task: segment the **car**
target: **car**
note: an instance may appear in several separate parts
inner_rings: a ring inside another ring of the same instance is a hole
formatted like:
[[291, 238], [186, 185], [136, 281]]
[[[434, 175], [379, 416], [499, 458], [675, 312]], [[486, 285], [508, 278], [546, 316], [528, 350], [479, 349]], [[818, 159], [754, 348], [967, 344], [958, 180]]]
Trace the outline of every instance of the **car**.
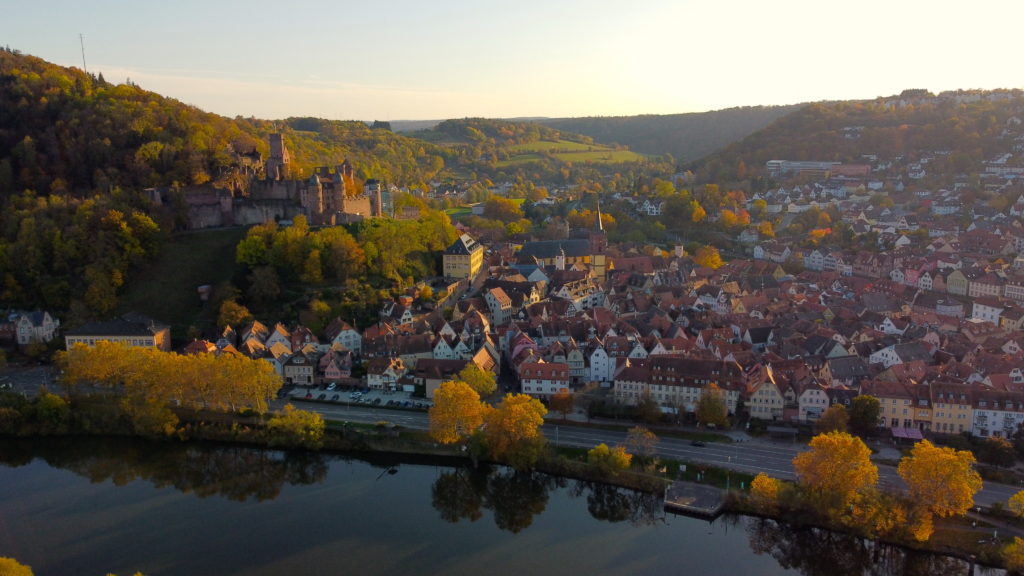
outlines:
[[700, 447], [704, 447], [706, 446], [706, 442], [699, 440], [693, 440], [690, 442], [691, 446]]
[[328, 385], [326, 389], [330, 391], [332, 391], [336, 389], [336, 383], [332, 383]]
[[405, 407], [409, 407], [413, 404], [409, 401], [407, 400], [403, 402], [403, 406]]
[[331, 400], [334, 401], [335, 401], [339, 400], [340, 396], [340, 395], [336, 393], [331, 396]]
[[377, 398], [373, 400], [373, 402], [376, 406], [377, 405], [381, 404], [381, 398]]
[[311, 399], [313, 397], [311, 392], [308, 392], [305, 396], [306, 399]]

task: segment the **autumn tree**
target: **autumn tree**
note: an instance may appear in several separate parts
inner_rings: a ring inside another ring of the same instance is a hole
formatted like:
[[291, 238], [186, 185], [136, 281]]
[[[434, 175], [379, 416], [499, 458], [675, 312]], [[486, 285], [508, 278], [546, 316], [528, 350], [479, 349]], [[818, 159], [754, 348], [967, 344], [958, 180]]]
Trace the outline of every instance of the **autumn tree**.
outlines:
[[501, 402], [484, 416], [486, 443], [493, 457], [507, 461], [517, 468], [531, 468], [539, 457], [544, 444], [544, 439], [540, 429], [547, 410], [540, 401], [526, 394], [507, 394]]
[[982, 479], [974, 468], [975, 458], [971, 452], [958, 450], [950, 447], [936, 447], [927, 440], [922, 440], [914, 445], [910, 455], [901, 460], [896, 470], [907, 484], [910, 498], [919, 507], [939, 517], [965, 514], [973, 504], [975, 493], [982, 488]]
[[638, 455], [645, 460], [649, 460], [655, 455], [659, 439], [656, 434], [644, 427], [636, 426], [628, 430], [626, 438], [626, 447], [632, 453]]
[[841, 432], [848, 432], [849, 416], [845, 407], [839, 404], [834, 404], [827, 409], [815, 423], [815, 429], [818, 434], [836, 431]]
[[858, 492], [873, 486], [877, 483], [878, 475], [877, 467], [870, 461], [870, 449], [858, 438], [843, 432], [831, 432], [815, 436], [810, 443], [810, 450], [798, 454], [792, 461], [799, 483], [812, 499], [826, 508], [837, 509], [846, 507]]
[[552, 411], [562, 414], [563, 422], [567, 417], [567, 415], [573, 411], [575, 400], [574, 396], [567, 388], [563, 388], [553, 395], [550, 401], [550, 407]]
[[606, 444], [602, 443], [587, 452], [587, 462], [603, 474], [608, 475], [614, 475], [619, 471], [628, 469], [630, 465], [632, 457], [623, 446], [616, 446], [610, 449]]
[[253, 317], [250, 311], [244, 306], [239, 304], [233, 300], [224, 300], [221, 305], [218, 314], [217, 324], [221, 327], [230, 326], [238, 326], [252, 320]]
[[867, 434], [874, 430], [878, 425], [881, 412], [881, 406], [878, 398], [868, 395], [859, 395], [853, 399], [849, 412], [849, 425], [852, 432], [862, 436]]
[[282, 412], [274, 415], [268, 422], [267, 426], [270, 446], [298, 447], [316, 450], [322, 447], [325, 427], [323, 417], [319, 413], [295, 409], [291, 404], [286, 404]]
[[765, 512], [773, 510], [778, 506], [781, 487], [781, 480], [768, 476], [762, 472], [757, 474], [750, 484], [750, 495], [758, 507]]
[[24, 565], [12, 558], [0, 557], [0, 576], [33, 576], [33, 572], [30, 566]]
[[433, 404], [428, 412], [430, 434], [435, 441], [445, 444], [449, 444], [466, 440], [483, 424], [488, 407], [480, 401], [480, 396], [470, 385], [462, 381], [446, 381], [435, 391]]
[[1024, 572], [1024, 541], [1019, 537], [1014, 537], [1013, 542], [1005, 546], [1002, 551], [1003, 559], [1007, 569], [1015, 573], [1020, 573]]
[[1013, 466], [1016, 461], [1016, 452], [1012, 444], [1008, 439], [1000, 437], [989, 437], [984, 439], [979, 447], [975, 451], [978, 460], [987, 464], [998, 466], [1007, 467]]
[[699, 424], [705, 426], [711, 426], [724, 428], [729, 426], [728, 415], [728, 408], [724, 391], [719, 388], [716, 384], [710, 383], [703, 391], [697, 402], [695, 409], [695, 416]]
[[1024, 490], [1022, 490], [1013, 495], [1008, 502], [1008, 509], [1014, 514], [1020, 517], [1024, 517]]
[[484, 217], [489, 219], [500, 220], [505, 223], [513, 222], [522, 218], [523, 214], [518, 203], [509, 199], [498, 197], [488, 199], [484, 206]]
[[694, 255], [693, 259], [698, 266], [707, 267], [714, 269], [721, 267], [724, 263], [718, 251], [714, 246], [706, 245], [698, 249]]
[[476, 363], [469, 362], [458, 374], [456, 379], [466, 383], [481, 397], [485, 397], [489, 396], [495, 392], [497, 387], [495, 373], [481, 369]]

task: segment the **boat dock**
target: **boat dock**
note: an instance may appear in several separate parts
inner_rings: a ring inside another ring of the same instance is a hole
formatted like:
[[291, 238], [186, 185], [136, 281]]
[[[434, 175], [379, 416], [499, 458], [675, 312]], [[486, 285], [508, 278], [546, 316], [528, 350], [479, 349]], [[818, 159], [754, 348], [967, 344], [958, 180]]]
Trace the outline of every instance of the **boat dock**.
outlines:
[[720, 488], [698, 483], [675, 481], [667, 489], [665, 493], [664, 506], [667, 511], [693, 516], [712, 519], [719, 515], [723, 506], [723, 493]]

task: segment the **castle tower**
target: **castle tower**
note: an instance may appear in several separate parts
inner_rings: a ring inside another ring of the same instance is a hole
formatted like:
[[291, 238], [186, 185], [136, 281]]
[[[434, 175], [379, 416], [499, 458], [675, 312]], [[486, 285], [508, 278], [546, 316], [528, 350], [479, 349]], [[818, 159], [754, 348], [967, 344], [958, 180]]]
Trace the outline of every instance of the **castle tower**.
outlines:
[[325, 207], [328, 212], [333, 213], [342, 210], [344, 203], [344, 199], [346, 195], [346, 186], [341, 167], [337, 167], [332, 177], [332, 184], [328, 198], [325, 199]]
[[385, 214], [381, 183], [375, 179], [368, 179], [364, 185], [364, 192], [371, 200], [371, 217], [383, 217]]
[[566, 258], [564, 249], [560, 245], [559, 252], [555, 257], [555, 269], [561, 271], [565, 270]]
[[302, 195], [301, 204], [306, 215], [312, 219], [323, 213], [323, 188], [319, 177], [315, 171], [308, 181], [307, 185], [302, 191]]
[[269, 135], [270, 154], [266, 162], [265, 170], [267, 179], [272, 180], [283, 180], [287, 178], [290, 161], [290, 157], [283, 140], [283, 135], [279, 133]]

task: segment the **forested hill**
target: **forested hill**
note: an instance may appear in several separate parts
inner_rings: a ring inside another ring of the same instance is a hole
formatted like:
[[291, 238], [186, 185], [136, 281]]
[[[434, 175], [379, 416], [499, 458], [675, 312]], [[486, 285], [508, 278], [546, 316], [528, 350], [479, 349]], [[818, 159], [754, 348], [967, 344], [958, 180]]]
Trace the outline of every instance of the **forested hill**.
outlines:
[[222, 177], [238, 164], [239, 155], [268, 152], [267, 134], [282, 131], [296, 168], [307, 174], [314, 165], [336, 164], [349, 157], [361, 178], [378, 178], [399, 184], [417, 184], [433, 178], [444, 165], [441, 150], [386, 130], [374, 130], [362, 122], [343, 122], [296, 118], [279, 121], [220, 117], [128, 83], [117, 85], [105, 81], [102, 75], [88, 75], [78, 69], [61, 67], [37, 58], [3, 48], [0, 52], [0, 194], [5, 200], [12, 193], [32, 189], [35, 193], [105, 191], [113, 187], [138, 188], [159, 185], [199, 185]]
[[727, 145], [737, 141], [767, 126], [776, 120], [799, 109], [805, 105], [790, 105], [769, 107], [762, 106], [734, 108], [710, 112], [664, 115], [653, 115], [548, 119], [538, 119], [538, 123], [551, 128], [587, 135], [599, 143], [628, 145], [634, 151], [656, 155], [670, 154], [679, 161], [690, 162], [701, 158]]
[[923, 162], [928, 164], [927, 174], [944, 177], [956, 174], [976, 174], [983, 171], [983, 162], [1004, 154], [1019, 155], [1021, 124], [1024, 119], [1024, 92], [1016, 90], [946, 92], [936, 95], [923, 90], [907, 90], [899, 95], [861, 101], [820, 102], [808, 105], [778, 120], [769, 126], [698, 161], [694, 166], [701, 180], [713, 182], [724, 181], [741, 181], [763, 175], [766, 161], [775, 159], [893, 165], [900, 166]]
[[142, 192], [145, 187], [178, 185], [184, 187], [214, 183], [228, 185], [247, 161], [255, 165], [253, 151], [268, 155], [268, 134], [282, 132], [297, 176], [308, 174], [310, 167], [352, 161], [358, 179], [377, 178], [400, 185], [419, 185], [432, 179], [444, 168], [446, 149], [357, 122], [342, 122], [296, 117], [280, 121], [220, 117], [128, 83], [117, 85], [74, 68], [66, 68], [8, 49], [0, 49], [0, 309], [40, 307], [55, 312], [72, 311], [67, 318], [108, 318], [117, 305], [117, 294], [139, 265], [154, 258], [180, 218], [177, 205], [156, 209]]

